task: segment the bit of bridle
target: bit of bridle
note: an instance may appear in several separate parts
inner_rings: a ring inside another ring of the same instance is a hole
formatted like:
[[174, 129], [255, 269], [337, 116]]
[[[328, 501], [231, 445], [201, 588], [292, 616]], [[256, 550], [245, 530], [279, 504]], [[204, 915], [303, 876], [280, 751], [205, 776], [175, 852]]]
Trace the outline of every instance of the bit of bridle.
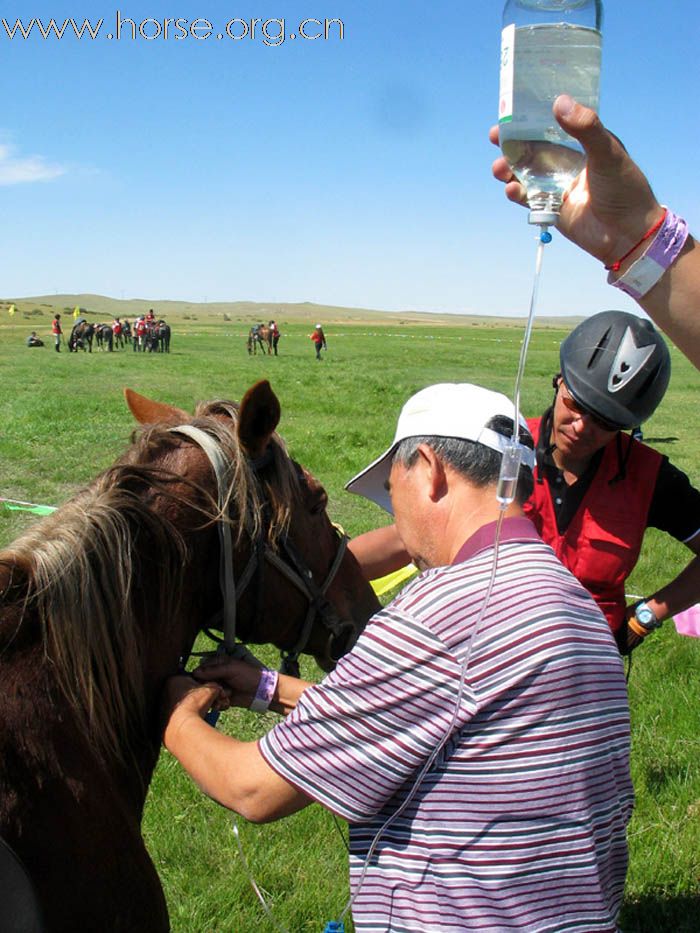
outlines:
[[[339, 619], [326, 594], [338, 571], [346, 552], [348, 537], [339, 526], [334, 525], [338, 536], [338, 548], [323, 583], [318, 585], [295, 545], [285, 533], [279, 538], [278, 553], [268, 546], [264, 527], [256, 534], [252, 532], [249, 516], [242, 517], [248, 528], [252, 551], [245, 567], [236, 582], [233, 571], [233, 549], [230, 524], [225, 514], [229, 464], [219, 444], [210, 434], [192, 425], [183, 425], [169, 429], [174, 433], [188, 437], [201, 447], [212, 465], [217, 483], [217, 499], [220, 517], [218, 524], [220, 544], [219, 581], [223, 598], [223, 608], [209, 622], [205, 632], [219, 644], [219, 650], [230, 656], [255, 660], [242, 642], [238, 641], [236, 631], [237, 601], [257, 576], [256, 608], [253, 629], [257, 628], [263, 612], [264, 574], [266, 564], [273, 566], [308, 599], [308, 610], [291, 649], [281, 651], [281, 672], [299, 677], [298, 657], [307, 647], [314, 621], [318, 618], [329, 633], [329, 655], [334, 661], [352, 646], [354, 632], [350, 624]], [[268, 448], [261, 458], [248, 461], [255, 474], [272, 462], [272, 451]], [[223, 638], [210, 631], [212, 626], [222, 628]], [[333, 652], [333, 643], [336, 639], [340, 650]]]

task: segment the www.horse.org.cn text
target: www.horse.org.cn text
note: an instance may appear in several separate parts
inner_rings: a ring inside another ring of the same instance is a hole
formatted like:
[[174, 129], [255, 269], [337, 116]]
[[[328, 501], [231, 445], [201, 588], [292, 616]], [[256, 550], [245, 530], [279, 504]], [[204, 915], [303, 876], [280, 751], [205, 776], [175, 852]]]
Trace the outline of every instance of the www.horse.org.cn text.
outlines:
[[198, 41], [213, 40], [253, 40], [274, 48], [288, 40], [317, 41], [343, 40], [345, 28], [343, 20], [306, 18], [288, 31], [285, 18], [233, 18], [219, 29], [206, 18], [166, 17], [162, 19], [146, 18], [139, 22], [116, 10], [111, 30], [102, 17], [94, 22], [88, 19], [80, 21], [70, 18], [58, 22], [52, 18], [47, 22], [39, 18], [7, 20], [3, 17], [0, 21], [6, 37], [11, 40], [27, 40], [33, 37], [40, 40], [60, 39], [70, 37], [92, 41], [99, 39], [118, 41], [159, 41], [193, 39]]

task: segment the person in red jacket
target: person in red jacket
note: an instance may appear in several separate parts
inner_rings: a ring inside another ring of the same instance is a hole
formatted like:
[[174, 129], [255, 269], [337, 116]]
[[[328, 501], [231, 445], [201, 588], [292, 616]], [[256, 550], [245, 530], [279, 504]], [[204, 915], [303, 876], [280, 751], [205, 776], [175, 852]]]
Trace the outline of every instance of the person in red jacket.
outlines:
[[561, 372], [553, 378], [554, 400], [542, 417], [528, 422], [537, 447], [536, 489], [524, 509], [543, 538], [591, 593], [606, 616], [622, 653], [627, 653], [666, 618], [700, 601], [700, 558], [696, 557], [676, 578], [639, 602], [626, 605], [625, 582], [638, 560], [646, 527], [652, 526], [665, 531], [688, 546], [696, 555], [700, 553], [700, 492], [690, 484], [688, 477], [652, 448], [633, 439], [628, 432], [649, 418], [662, 400], [670, 378], [670, 358], [665, 343], [649, 321], [622, 311], [605, 311], [586, 319], [562, 342], [560, 350]]
[[314, 344], [317, 360], [321, 360], [321, 349], [327, 349], [327, 345], [325, 335], [321, 324], [316, 324], [314, 330], [310, 336], [310, 338]]
[[[605, 311], [586, 319], [560, 344], [560, 372], [553, 378], [554, 400], [541, 418], [527, 422], [536, 443], [537, 459], [534, 493], [523, 508], [543, 539], [591, 594], [608, 620], [621, 652], [626, 654], [669, 617], [700, 602], [700, 557], [695, 556], [677, 577], [642, 600], [627, 604], [624, 584], [638, 560], [646, 527], [658, 528], [685, 544], [696, 555], [700, 554], [700, 491], [664, 456], [627, 434], [649, 418], [662, 400], [670, 378], [670, 358], [665, 343], [649, 321], [622, 311]], [[349, 544], [369, 579], [384, 575], [408, 563], [408, 555], [394, 525], [363, 534]]]
[[52, 322], [52, 333], [54, 337], [55, 349], [59, 353], [62, 333], [61, 320], [61, 316], [58, 312]]

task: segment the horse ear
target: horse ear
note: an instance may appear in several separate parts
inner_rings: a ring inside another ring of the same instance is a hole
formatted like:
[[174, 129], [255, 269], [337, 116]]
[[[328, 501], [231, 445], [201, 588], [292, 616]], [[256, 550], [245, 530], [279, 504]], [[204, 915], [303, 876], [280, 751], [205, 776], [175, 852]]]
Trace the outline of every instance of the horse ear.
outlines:
[[280, 420], [281, 408], [278, 400], [267, 380], [262, 380], [253, 385], [245, 394], [240, 405], [238, 428], [238, 435], [241, 445], [249, 456], [253, 458], [260, 457], [266, 449], [272, 434], [275, 430]]
[[154, 424], [164, 422], [168, 423], [172, 422], [177, 423], [189, 422], [192, 416], [180, 408], [150, 399], [135, 392], [128, 388], [124, 388], [124, 394], [127, 405], [137, 421], [142, 424]]

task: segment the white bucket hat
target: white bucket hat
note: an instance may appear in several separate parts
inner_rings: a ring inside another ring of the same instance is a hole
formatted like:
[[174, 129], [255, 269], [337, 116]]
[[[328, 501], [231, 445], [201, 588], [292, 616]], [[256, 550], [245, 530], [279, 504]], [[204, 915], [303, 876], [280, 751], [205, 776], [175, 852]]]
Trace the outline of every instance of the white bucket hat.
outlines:
[[[471, 384], [446, 383], [430, 386], [413, 395], [404, 405], [400, 414], [393, 442], [388, 449], [344, 486], [348, 491], [362, 496], [378, 504], [388, 512], [393, 514], [389, 492], [386, 487], [390, 474], [393, 454], [400, 442], [410, 437], [423, 436], [456, 438], [476, 442], [502, 453], [511, 439], [485, 426], [496, 416], [504, 416], [512, 420], [514, 416], [514, 405], [505, 395]], [[522, 454], [522, 463], [533, 470], [535, 461], [534, 451], [520, 444]], [[528, 431], [525, 421], [521, 416], [520, 427]]]

